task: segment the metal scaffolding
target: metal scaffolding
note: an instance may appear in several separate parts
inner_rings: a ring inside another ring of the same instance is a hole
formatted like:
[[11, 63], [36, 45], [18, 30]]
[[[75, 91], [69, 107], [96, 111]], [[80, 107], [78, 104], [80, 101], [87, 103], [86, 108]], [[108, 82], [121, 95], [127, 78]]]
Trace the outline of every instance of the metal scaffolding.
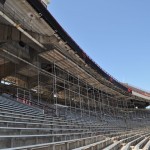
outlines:
[[[52, 115], [58, 116], [85, 121], [86, 119], [90, 122], [94, 121], [107, 123], [111, 118], [112, 120], [119, 119], [123, 120], [127, 128], [132, 126], [131, 122], [133, 120], [138, 122], [140, 119], [145, 118], [149, 116], [149, 111], [137, 109], [133, 105], [133, 109], [129, 108], [128, 107], [129, 100], [117, 99], [115, 96], [111, 95], [105, 90], [98, 89], [93, 86], [89, 85], [88, 83], [81, 79], [77, 72], [71, 73], [67, 70], [64, 70], [57, 66], [56, 62], [51, 63], [44, 60], [39, 56], [36, 56], [38, 61], [34, 62], [30, 62], [23, 59], [6, 50], [7, 45], [5, 51], [5, 55], [1, 56], [1, 62], [3, 59], [3, 70], [1, 70], [1, 86], [5, 92], [15, 95], [19, 100], [25, 100], [28, 104], [32, 105], [33, 102], [37, 102], [37, 105], [44, 103], [48, 106], [48, 109], [53, 109], [51, 116]], [[12, 72], [8, 72], [6, 68], [8, 62], [11, 62], [11, 67], [15, 68]]]

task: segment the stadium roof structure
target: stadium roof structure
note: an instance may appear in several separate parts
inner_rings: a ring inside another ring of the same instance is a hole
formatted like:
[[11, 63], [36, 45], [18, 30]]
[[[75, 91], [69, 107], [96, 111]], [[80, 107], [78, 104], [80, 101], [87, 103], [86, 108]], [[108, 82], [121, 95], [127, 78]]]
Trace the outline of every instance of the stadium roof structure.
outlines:
[[126, 83], [121, 83], [128, 88], [132, 89], [132, 94], [136, 96], [140, 97], [144, 99], [150, 100], [150, 92], [148, 92], [144, 90], [131, 85]]
[[[149, 100], [138, 96], [132, 95], [132, 89], [124, 85], [118, 81], [110, 75], [105, 71], [88, 56], [80, 47], [67, 33], [55, 19], [50, 13], [41, 3], [39, 0], [13, 0], [9, 1], [1, 0], [0, 2], [4, 4], [0, 9], [0, 17], [1, 35], [8, 35], [6, 36], [1, 36], [1, 49], [4, 53], [12, 56], [18, 58], [17, 54], [11, 54], [12, 50], [14, 49], [13, 44], [16, 46], [16, 42], [17, 40], [22, 47], [26, 46], [30, 49], [36, 51], [35, 55], [38, 55], [45, 60], [49, 62], [53, 63], [62, 69], [72, 74], [81, 80], [89, 84], [90, 86], [105, 92], [113, 96], [117, 99], [122, 99], [134, 100], [140, 102], [140, 104], [144, 102], [144, 106], [149, 104]], [[18, 72], [22, 74], [27, 74], [27, 70], [25, 68], [21, 70]], [[31, 57], [26, 54], [22, 54], [23, 55], [19, 59], [27, 58]], [[7, 27], [9, 32], [5, 33]], [[10, 51], [5, 48], [9, 47]], [[11, 39], [11, 45], [9, 43]]]
[[[42, 14], [42, 18], [46, 21], [55, 32], [55, 34], [59, 34], [57, 35], [61, 38], [59, 42], [62, 42], [69, 50], [67, 51], [73, 51], [72, 53], [76, 55], [78, 59], [79, 57], [80, 59], [84, 64], [89, 66], [91, 68], [97, 73], [103, 77], [103, 79], [106, 79], [106, 83], [108, 81], [112, 83], [113, 83], [113, 87], [115, 85], [116, 87], [121, 89], [127, 92], [130, 92], [130, 90], [120, 83], [110, 75], [106, 72], [97, 64], [83, 51], [80, 47], [67, 33], [55, 19], [50, 13], [50, 12], [41, 5], [39, 1], [35, 1], [37, 2], [31, 0], [27, 0], [37, 11], [38, 13]], [[82, 68], [84, 66], [80, 66], [80, 64], [77, 65]], [[70, 53], [71, 56], [71, 52]]]

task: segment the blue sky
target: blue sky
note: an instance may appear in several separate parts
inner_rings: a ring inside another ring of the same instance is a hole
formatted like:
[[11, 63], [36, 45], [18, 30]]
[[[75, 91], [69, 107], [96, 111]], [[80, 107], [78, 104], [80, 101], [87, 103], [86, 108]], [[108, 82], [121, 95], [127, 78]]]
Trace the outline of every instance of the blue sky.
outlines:
[[91, 1], [83, 0], [52, 0], [51, 4], [49, 4], [48, 8], [51, 13], [66, 31], [91, 58], [97, 63], [107, 72], [119, 81], [128, 83], [137, 87], [150, 91], [150, 26], [150, 0], [95, 0]]

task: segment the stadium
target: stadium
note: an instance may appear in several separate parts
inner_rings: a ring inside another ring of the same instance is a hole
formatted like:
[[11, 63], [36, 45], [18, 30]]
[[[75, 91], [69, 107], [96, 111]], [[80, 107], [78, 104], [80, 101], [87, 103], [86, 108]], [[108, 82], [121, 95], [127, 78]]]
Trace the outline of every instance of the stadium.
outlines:
[[118, 81], [105, 71], [84, 52], [80, 47], [67, 33], [50, 13], [46, 8], [47, 4], [45, 1], [35, 0], [0, 0], [0, 91], [0, 149], [7, 150], [98, 150], [126, 150], [133, 149], [135, 150], [142, 149], [146, 150], [150, 149], [150, 134], [149, 130], [150, 124], [150, 110], [145, 108], [150, 105], [150, 93], [146, 92], [128, 84], [122, 83]]

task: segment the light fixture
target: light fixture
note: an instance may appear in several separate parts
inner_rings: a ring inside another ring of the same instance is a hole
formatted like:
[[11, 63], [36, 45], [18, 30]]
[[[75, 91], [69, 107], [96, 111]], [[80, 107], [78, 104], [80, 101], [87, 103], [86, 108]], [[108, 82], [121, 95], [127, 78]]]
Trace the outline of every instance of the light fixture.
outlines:
[[53, 95], [55, 99], [56, 97], [57, 99], [57, 94], [56, 93]]

